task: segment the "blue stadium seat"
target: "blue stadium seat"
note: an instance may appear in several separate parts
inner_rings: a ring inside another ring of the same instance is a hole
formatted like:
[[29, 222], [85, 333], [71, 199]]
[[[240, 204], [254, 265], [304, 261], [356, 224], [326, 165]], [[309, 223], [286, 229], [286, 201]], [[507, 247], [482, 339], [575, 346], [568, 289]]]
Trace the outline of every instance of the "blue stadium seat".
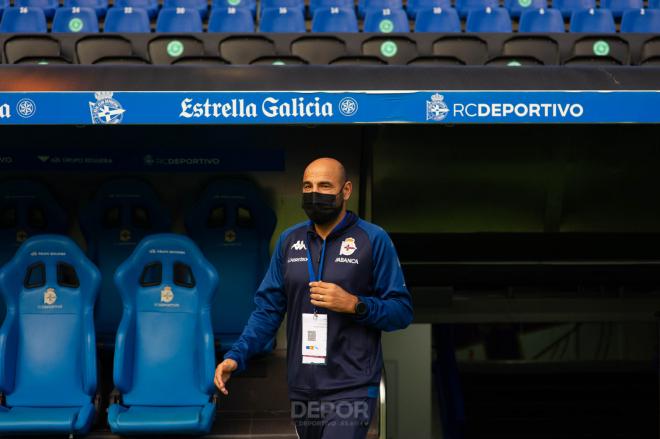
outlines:
[[4, 11], [4, 10], [10, 7], [10, 0], [0, 0], [0, 20]]
[[561, 12], [556, 9], [543, 9], [526, 11], [522, 14], [519, 25], [519, 32], [528, 33], [561, 33], [565, 32], [565, 26]]
[[660, 0], [649, 0], [648, 3], [648, 8], [651, 9], [659, 9], [660, 7]]
[[644, 8], [644, 0], [601, 0], [600, 5], [601, 8], [610, 10], [615, 18], [620, 18], [626, 11], [633, 10], [638, 10]]
[[621, 24], [620, 31], [626, 33], [660, 33], [660, 10], [652, 9], [640, 9], [638, 10], [632, 10], [624, 12]]
[[310, 0], [309, 8], [311, 17], [314, 17], [316, 10], [321, 9], [328, 9], [332, 7], [335, 7], [354, 10], [355, 8], [353, 0]]
[[[64, 0], [64, 7], [70, 8], [75, 7], [86, 7], [91, 8], [95, 10], [98, 17], [103, 17], [106, 15], [108, 7], [108, 0]], [[117, 6], [117, 1], [115, 1], [115, 6]]]
[[24, 242], [10, 262], [0, 270], [0, 293], [7, 304], [7, 317], [0, 330], [0, 390], [4, 395], [4, 404], [0, 405], [0, 435], [23, 434], [83, 434], [89, 431], [96, 412], [93, 402], [97, 385], [96, 352], [93, 313], [94, 303], [100, 283], [100, 273], [73, 241], [63, 235], [43, 235], [33, 237]]
[[188, 10], [197, 10], [203, 20], [208, 16], [208, 4], [206, 0], [164, 0], [163, 9], [178, 9], [182, 8]]
[[240, 8], [246, 8], [250, 10], [253, 16], [256, 16], [256, 12], [257, 6], [256, 0], [213, 0], [212, 4], [212, 8], [216, 7], [223, 8], [229, 7]]
[[431, 9], [423, 9], [418, 11], [415, 22], [415, 32], [435, 32], [450, 33], [461, 32], [461, 24], [460, 19], [456, 10], [452, 8], [444, 8], [436, 7]]
[[287, 8], [288, 9], [298, 9], [302, 12], [304, 17], [305, 9], [305, 4], [304, 0], [261, 0], [260, 5], [259, 14], [260, 18], [266, 10], [269, 9]]
[[410, 32], [408, 17], [402, 9], [386, 9], [380, 10], [370, 9], [367, 10], [364, 22], [364, 32], [378, 32], [382, 33], [401, 32]]
[[353, 9], [348, 9], [335, 7], [324, 9], [316, 9], [312, 22], [312, 32], [359, 32], [358, 23], [357, 18]]
[[113, 7], [108, 10], [104, 25], [104, 32], [139, 33], [147, 33], [151, 31], [149, 17], [147, 11], [143, 9], [137, 9], [128, 7], [124, 8]]
[[58, 8], [55, 14], [52, 27], [52, 32], [72, 32], [95, 33], [99, 31], [98, 22], [98, 18], [95, 10], [91, 8], [79, 8], [81, 7], [67, 8]]
[[590, 9], [588, 10], [577, 11], [572, 14], [570, 25], [570, 32], [597, 33], [616, 33], [616, 28], [614, 18], [610, 10], [602, 9]]
[[37, 8], [42, 9], [47, 19], [52, 19], [55, 13], [55, 9], [59, 7], [59, 0], [14, 0], [14, 7]]
[[189, 235], [200, 247], [205, 255], [218, 271], [222, 279], [212, 310], [212, 317], [215, 334], [222, 350], [228, 349], [239, 337], [254, 307], [254, 295], [267, 269], [269, 262], [269, 246], [276, 222], [275, 214], [265, 202], [259, 189], [252, 183], [241, 180], [222, 180], [211, 183], [204, 191], [195, 205], [186, 216], [186, 228]]
[[367, 10], [375, 10], [392, 9], [390, 10], [399, 9], [403, 9], [403, 5], [402, 0], [358, 0], [358, 17], [363, 18], [366, 16]]
[[95, 318], [97, 335], [100, 342], [108, 346], [114, 345], [115, 335], [121, 318], [122, 308], [121, 299], [113, 281], [113, 276], [116, 269], [131, 253], [138, 243], [147, 235], [169, 231], [171, 225], [169, 213], [162, 207], [156, 194], [151, 186], [139, 180], [122, 179], [109, 181], [101, 185], [90, 202], [81, 210], [79, 220], [82, 232], [87, 244], [87, 253], [90, 258], [99, 268], [102, 274], [101, 289], [95, 310]]
[[44, 12], [38, 8], [14, 7], [5, 8], [0, 25], [0, 32], [7, 33], [43, 33], [47, 32], [47, 24]]
[[503, 8], [492, 8], [488, 7], [483, 10], [474, 10], [469, 13], [466, 24], [466, 32], [485, 32], [508, 33], [512, 32], [512, 26], [511, 19], [507, 10]]
[[504, 0], [504, 7], [508, 10], [511, 17], [519, 18], [523, 12], [537, 10], [543, 8], [547, 8], [547, 0]]
[[116, 7], [123, 8], [128, 7], [145, 9], [148, 14], [150, 19], [154, 18], [157, 16], [159, 8], [158, 0], [114, 0], [114, 6]]
[[463, 19], [467, 17], [470, 11], [474, 10], [483, 11], [486, 7], [495, 8], [499, 7], [499, 0], [456, 0], [455, 5], [460, 17]]
[[254, 32], [255, 28], [253, 16], [250, 10], [246, 8], [224, 7], [218, 7], [220, 6], [212, 8], [208, 26], [208, 32], [230, 32], [239, 33]]
[[[67, 232], [67, 218], [65, 213], [44, 185], [33, 181], [25, 180], [9, 180], [0, 184], [0, 265], [9, 261], [21, 244], [31, 236], [49, 233], [63, 234]], [[0, 297], [0, 324], [3, 320], [5, 313], [4, 301]]]
[[291, 9], [286, 7], [282, 7], [278, 8], [268, 8], [263, 10], [260, 23], [260, 31], [263, 32], [295, 33], [300, 32], [305, 32], [305, 20], [302, 10], [298, 8]]
[[574, 12], [592, 9], [592, 8], [596, 8], [596, 0], [552, 0], [552, 5], [553, 9], [557, 9], [561, 11], [562, 15], [565, 19], [570, 18]]
[[444, 10], [451, 8], [451, 0], [408, 0], [406, 7], [407, 13], [410, 19], [416, 19], [417, 12], [423, 9], [427, 9], [440, 8]]
[[116, 271], [114, 279], [124, 305], [122, 318], [116, 341], [113, 376], [115, 385], [121, 395], [121, 402], [110, 405], [108, 412], [108, 422], [113, 433], [122, 435], [145, 434], [203, 434], [209, 432], [215, 415], [214, 386], [215, 353], [212, 323], [209, 311], [218, 283], [218, 274], [192, 240], [184, 236], [171, 234], [156, 234], [144, 238], [131, 255]]
[[156, 24], [156, 31], [166, 33], [183, 33], [202, 32], [202, 19], [198, 11], [194, 9], [176, 8], [163, 8], [159, 13]]

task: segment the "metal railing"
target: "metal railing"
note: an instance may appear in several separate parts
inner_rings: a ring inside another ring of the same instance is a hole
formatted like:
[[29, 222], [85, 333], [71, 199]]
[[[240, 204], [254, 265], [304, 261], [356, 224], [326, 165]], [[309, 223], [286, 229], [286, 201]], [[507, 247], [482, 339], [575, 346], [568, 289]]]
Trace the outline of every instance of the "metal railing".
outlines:
[[386, 385], [387, 381], [385, 368], [383, 366], [379, 388], [379, 416], [378, 439], [387, 439], [387, 420]]

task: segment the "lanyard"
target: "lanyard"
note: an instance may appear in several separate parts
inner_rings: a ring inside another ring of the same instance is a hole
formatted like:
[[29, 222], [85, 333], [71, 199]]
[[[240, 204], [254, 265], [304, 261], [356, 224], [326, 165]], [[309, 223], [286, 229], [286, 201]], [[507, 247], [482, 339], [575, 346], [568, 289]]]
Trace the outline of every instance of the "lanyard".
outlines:
[[[310, 245], [308, 241], [306, 247], [307, 257], [307, 262], [310, 282], [314, 282], [321, 281], [323, 273], [324, 260], [325, 258], [326, 240], [324, 240], [321, 251], [321, 258], [320, 256], [318, 275], [314, 270], [314, 268], [310, 250]], [[315, 305], [314, 310], [314, 314], [317, 315], [317, 309]]]

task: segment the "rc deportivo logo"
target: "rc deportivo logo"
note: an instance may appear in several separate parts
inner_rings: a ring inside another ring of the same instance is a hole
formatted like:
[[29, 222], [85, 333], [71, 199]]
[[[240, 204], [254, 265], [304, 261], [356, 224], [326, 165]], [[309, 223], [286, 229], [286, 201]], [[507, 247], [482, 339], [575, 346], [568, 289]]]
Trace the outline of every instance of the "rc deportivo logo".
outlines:
[[114, 92], [96, 92], [95, 97], [97, 101], [96, 103], [89, 102], [90, 111], [93, 124], [120, 124], [126, 111], [118, 101], [112, 98]]
[[449, 108], [444, 101], [444, 97], [438, 93], [431, 96], [431, 100], [426, 100], [426, 120], [439, 121], [444, 120], [449, 112]]

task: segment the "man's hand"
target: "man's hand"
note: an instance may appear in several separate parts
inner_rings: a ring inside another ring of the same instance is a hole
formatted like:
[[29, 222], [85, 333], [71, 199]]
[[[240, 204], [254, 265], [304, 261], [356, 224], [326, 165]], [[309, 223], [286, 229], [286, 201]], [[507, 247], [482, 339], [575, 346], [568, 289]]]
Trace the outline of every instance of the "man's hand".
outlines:
[[232, 359], [226, 359], [217, 366], [215, 373], [214, 382], [219, 391], [225, 395], [228, 395], [228, 390], [226, 389], [226, 385], [231, 376], [231, 373], [237, 369], [238, 365], [236, 361]]
[[333, 283], [319, 281], [319, 282], [309, 282], [310, 290], [311, 303], [315, 306], [343, 313], [355, 313], [355, 306], [358, 301], [357, 296], [349, 293], [339, 286]]

